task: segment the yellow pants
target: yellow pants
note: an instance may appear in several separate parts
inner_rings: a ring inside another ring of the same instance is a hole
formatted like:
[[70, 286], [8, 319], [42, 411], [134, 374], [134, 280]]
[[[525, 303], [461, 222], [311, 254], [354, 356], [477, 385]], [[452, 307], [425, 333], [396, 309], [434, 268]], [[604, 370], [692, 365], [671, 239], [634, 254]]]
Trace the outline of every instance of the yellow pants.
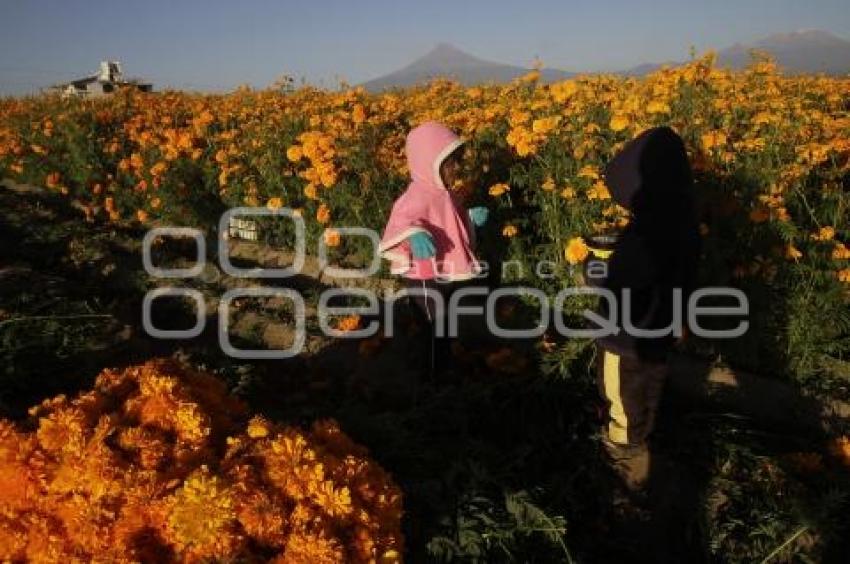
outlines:
[[647, 362], [635, 357], [620, 355], [598, 348], [597, 376], [601, 394], [607, 405], [607, 432], [609, 441], [621, 445], [643, 445], [653, 429], [667, 371], [667, 363]]

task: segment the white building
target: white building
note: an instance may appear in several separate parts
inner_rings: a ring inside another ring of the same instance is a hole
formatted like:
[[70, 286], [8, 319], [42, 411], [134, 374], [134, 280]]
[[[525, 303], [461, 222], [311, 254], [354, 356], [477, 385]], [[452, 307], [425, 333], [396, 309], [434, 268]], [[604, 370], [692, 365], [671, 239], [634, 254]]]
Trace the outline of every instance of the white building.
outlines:
[[47, 91], [60, 93], [64, 97], [80, 96], [85, 97], [95, 97], [109, 94], [123, 88], [134, 88], [146, 92], [152, 91], [152, 84], [144, 82], [138, 79], [125, 79], [119, 61], [102, 61], [98, 72], [85, 77], [49, 87]]

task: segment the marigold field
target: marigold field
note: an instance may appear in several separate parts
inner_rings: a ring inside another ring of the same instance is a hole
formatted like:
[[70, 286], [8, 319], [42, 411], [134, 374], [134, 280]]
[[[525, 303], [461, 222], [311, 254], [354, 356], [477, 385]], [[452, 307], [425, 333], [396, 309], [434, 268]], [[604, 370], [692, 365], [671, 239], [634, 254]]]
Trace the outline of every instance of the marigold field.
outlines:
[[[579, 281], [574, 266], [586, 257], [585, 237], [629, 222], [627, 211], [613, 204], [601, 173], [607, 160], [626, 142], [648, 126], [669, 125], [684, 138], [695, 170], [703, 245], [701, 284], [741, 288], [750, 300], [749, 331], [737, 340], [688, 339], [684, 353], [722, 362], [784, 384], [819, 405], [850, 400], [850, 78], [781, 75], [770, 60], [756, 59], [745, 72], [715, 68], [712, 54], [641, 78], [594, 75], [544, 85], [536, 72], [505, 86], [465, 87], [442, 79], [420, 87], [377, 94], [350, 87], [246, 89], [222, 95], [124, 92], [92, 101], [39, 97], [0, 100], [0, 177], [45, 188], [79, 211], [63, 225], [84, 248], [102, 236], [104, 250], [119, 234], [158, 225], [197, 226], [214, 239], [222, 211], [239, 206], [295, 209], [306, 221], [310, 255], [322, 241], [334, 258], [352, 264], [368, 261], [371, 251], [364, 239], [340, 236], [341, 227], [369, 227], [381, 232], [393, 201], [407, 183], [403, 143], [408, 130], [426, 120], [441, 120], [466, 138], [463, 191], [469, 205], [486, 205], [492, 218], [480, 237], [482, 258], [514, 266], [492, 276], [554, 293]], [[605, 560], [592, 540], [612, 536], [601, 464], [593, 441], [592, 346], [546, 335], [519, 359], [507, 348], [488, 355], [461, 351], [484, 371], [458, 393], [417, 389], [402, 401], [391, 395], [390, 368], [376, 360], [387, 343], [368, 340], [350, 354], [357, 373], [337, 392], [307, 384], [281, 399], [279, 424], [251, 412], [269, 412], [270, 383], [264, 382], [250, 407], [228, 394], [227, 365], [207, 373], [162, 360], [106, 371], [77, 387], [92, 390], [45, 400], [20, 421], [0, 423], [0, 559], [44, 561], [265, 560], [288, 562], [434, 560], [533, 561]], [[696, 412], [659, 439], [668, 448], [702, 464], [694, 530], [705, 558], [717, 561], [818, 561], [836, 553], [849, 501], [847, 421], [833, 421], [816, 438], [754, 428], [730, 415]], [[261, 220], [265, 244], [291, 244], [292, 226]], [[8, 318], [29, 305], [9, 299], [0, 303]], [[550, 261], [551, 276], [534, 275], [539, 261]], [[57, 260], [77, 263], [70, 244]], [[17, 353], [8, 337], [3, 352], [11, 360]], [[573, 316], [589, 301], [566, 305]], [[48, 239], [64, 250], [64, 235]], [[515, 426], [498, 413], [517, 415]], [[305, 372], [322, 372], [307, 360]]]
[[[611, 201], [599, 169], [620, 145], [646, 127], [668, 123], [686, 139], [700, 177], [707, 284], [739, 286], [757, 299], [754, 339], [743, 341], [742, 362], [771, 371], [789, 371], [802, 379], [831, 371], [827, 356], [847, 348], [847, 290], [850, 279], [847, 176], [850, 169], [850, 121], [847, 92], [850, 80], [818, 77], [784, 78], [766, 60], [739, 74], [715, 69], [709, 56], [685, 66], [664, 70], [642, 80], [595, 76], [548, 85], [537, 84], [535, 73], [507, 87], [462, 88], [446, 81], [408, 91], [373, 96], [355, 88], [331, 92], [305, 88], [291, 92], [246, 90], [218, 97], [171, 92], [149, 96], [128, 94], [101, 101], [64, 103], [52, 98], [5, 100], [0, 107], [0, 169], [11, 178], [45, 186], [80, 202], [88, 218], [214, 227], [220, 210], [234, 206], [291, 207], [304, 213], [313, 242], [328, 229], [325, 240], [339, 244], [335, 226], [383, 227], [390, 204], [406, 182], [403, 139], [412, 126], [426, 119], [442, 120], [470, 140], [467, 159], [470, 197], [492, 207], [496, 218], [489, 244], [497, 248], [508, 238], [505, 260], [517, 259], [528, 265], [545, 258], [564, 266], [575, 261], [573, 239], [628, 219]], [[556, 284], [571, 280], [569, 269], [560, 269]]]

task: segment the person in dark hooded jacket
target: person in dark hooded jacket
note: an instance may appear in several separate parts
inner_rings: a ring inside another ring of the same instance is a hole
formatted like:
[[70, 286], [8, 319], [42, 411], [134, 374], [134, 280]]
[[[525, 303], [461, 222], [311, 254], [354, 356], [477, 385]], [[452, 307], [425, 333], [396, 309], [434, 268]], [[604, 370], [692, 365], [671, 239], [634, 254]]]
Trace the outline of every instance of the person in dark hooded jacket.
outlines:
[[[598, 360], [597, 371], [600, 390], [607, 405], [606, 449], [627, 486], [636, 490], [644, 485], [649, 475], [649, 454], [647, 439], [652, 430], [667, 369], [667, 356], [678, 337], [672, 328], [675, 301], [679, 300], [686, 320], [685, 305], [695, 285], [700, 247], [700, 238], [694, 201], [692, 173], [682, 139], [670, 128], [660, 127], [647, 130], [625, 145], [606, 167], [605, 180], [613, 199], [631, 212], [631, 220], [617, 238], [607, 263], [606, 276], [595, 283], [611, 291], [616, 298], [618, 334], [597, 339]], [[634, 328], [652, 330], [671, 328], [662, 335], [641, 336], [625, 330], [626, 317]], [[608, 302], [601, 299], [600, 313], [608, 319]], [[630, 300], [623, 299], [626, 292], [630, 294]]]

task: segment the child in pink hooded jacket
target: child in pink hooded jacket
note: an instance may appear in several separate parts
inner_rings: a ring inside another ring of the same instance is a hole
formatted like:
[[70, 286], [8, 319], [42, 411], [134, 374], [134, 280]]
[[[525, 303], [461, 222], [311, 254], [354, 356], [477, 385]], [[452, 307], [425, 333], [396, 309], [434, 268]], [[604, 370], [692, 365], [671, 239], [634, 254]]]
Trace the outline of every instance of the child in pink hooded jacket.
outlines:
[[[467, 210], [452, 189], [460, 167], [460, 151], [463, 141], [451, 130], [436, 122], [426, 122], [413, 129], [408, 135], [406, 142], [406, 153], [411, 180], [407, 189], [395, 202], [379, 248], [379, 254], [391, 262], [391, 273], [403, 276], [410, 288], [424, 294], [415, 296], [415, 301], [427, 316], [435, 333], [438, 324], [444, 322], [445, 317], [426, 296], [428, 292], [440, 292], [447, 306], [450, 294], [457, 286], [478, 276], [481, 268], [474, 254], [475, 236], [474, 228], [486, 224], [488, 212], [483, 206]], [[450, 340], [434, 334], [432, 350], [432, 370], [439, 372], [447, 368], [450, 357]]]

